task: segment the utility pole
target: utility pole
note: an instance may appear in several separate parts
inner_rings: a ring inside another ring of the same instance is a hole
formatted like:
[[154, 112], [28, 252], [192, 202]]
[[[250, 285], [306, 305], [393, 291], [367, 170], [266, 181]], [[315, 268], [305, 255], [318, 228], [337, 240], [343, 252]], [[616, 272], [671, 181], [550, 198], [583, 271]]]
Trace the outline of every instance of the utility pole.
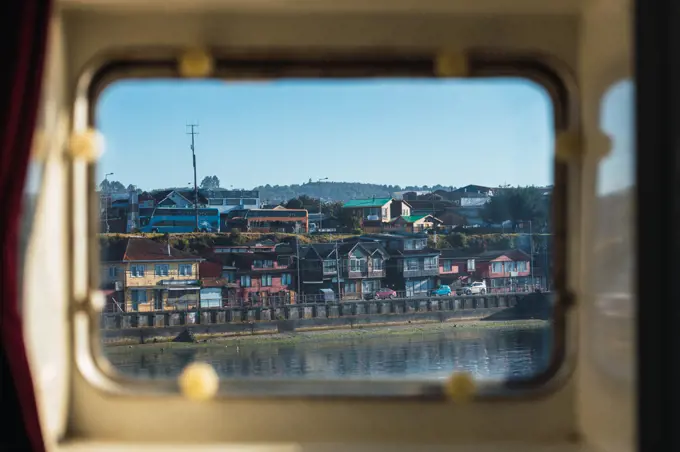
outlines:
[[195, 221], [195, 232], [199, 232], [199, 224], [198, 201], [197, 172], [196, 167], [195, 144], [195, 137], [198, 133], [198, 131], [194, 129], [197, 128], [199, 124], [190, 124], [186, 126], [190, 129], [187, 134], [191, 135], [191, 147], [193, 162], [194, 188], [194, 199]]
[[335, 243], [336, 265], [337, 283], [338, 297], [338, 301], [341, 301], [341, 269], [339, 256], [338, 251], [338, 244], [336, 239]]
[[532, 228], [532, 223], [530, 219], [529, 222], [530, 233], [531, 253], [530, 261], [531, 279], [531, 285], [532, 289], [535, 288], [534, 269], [533, 261], [534, 251], [533, 239]]
[[[110, 229], [108, 221], [108, 209], [109, 195], [110, 191], [107, 183], [106, 187], [107, 193], [104, 199], [105, 209], [105, 215], [106, 233], [110, 233]], [[105, 174], [105, 181], [109, 182], [108, 181], [108, 176], [115, 174], [112, 172], [110, 173]]]
[[299, 244], [299, 234], [296, 234], [295, 238], [296, 246], [296, 250], [297, 272], [297, 295], [298, 299], [301, 299], [301, 291], [300, 270], [300, 265]]

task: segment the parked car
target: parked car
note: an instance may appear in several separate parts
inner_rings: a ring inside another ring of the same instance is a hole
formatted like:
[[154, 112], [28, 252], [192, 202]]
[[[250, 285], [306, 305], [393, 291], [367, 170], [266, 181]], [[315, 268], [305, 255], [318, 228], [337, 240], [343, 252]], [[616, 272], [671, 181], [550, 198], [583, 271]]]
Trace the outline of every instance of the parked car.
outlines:
[[458, 291], [458, 294], [470, 295], [485, 294], [487, 291], [486, 283], [484, 281], [480, 282], [474, 282], [469, 285], [461, 287]]
[[374, 297], [376, 299], [388, 299], [396, 298], [397, 294], [395, 291], [389, 288], [381, 288], [375, 292]]
[[434, 296], [449, 296], [452, 294], [452, 290], [450, 286], [448, 285], [440, 285], [439, 287], [433, 290], [432, 289], [431, 295]]

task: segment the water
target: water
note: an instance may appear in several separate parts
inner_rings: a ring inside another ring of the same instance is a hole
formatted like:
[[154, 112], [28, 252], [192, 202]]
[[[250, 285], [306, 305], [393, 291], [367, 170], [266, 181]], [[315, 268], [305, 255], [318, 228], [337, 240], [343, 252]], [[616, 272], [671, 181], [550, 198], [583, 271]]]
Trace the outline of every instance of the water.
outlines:
[[177, 348], [159, 344], [131, 347], [117, 347], [107, 350], [108, 358], [122, 373], [139, 378], [175, 378], [184, 366], [195, 360], [210, 362], [222, 378], [274, 379], [279, 378], [324, 379], [439, 379], [450, 375], [452, 371], [468, 371], [479, 379], [496, 380], [512, 377], [528, 377], [540, 372], [547, 366], [550, 356], [550, 331], [548, 327], [510, 328], [453, 328], [431, 331], [425, 327], [418, 330], [395, 330], [395, 334], [353, 333], [348, 339], [330, 335], [305, 334], [297, 340], [281, 340], [233, 341], [194, 345], [177, 344]]

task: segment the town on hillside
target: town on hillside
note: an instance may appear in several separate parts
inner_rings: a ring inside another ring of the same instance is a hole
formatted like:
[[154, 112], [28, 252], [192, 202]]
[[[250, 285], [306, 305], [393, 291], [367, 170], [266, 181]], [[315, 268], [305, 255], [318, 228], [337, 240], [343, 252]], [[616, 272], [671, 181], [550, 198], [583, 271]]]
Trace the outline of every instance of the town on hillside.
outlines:
[[[551, 289], [550, 187], [486, 187], [471, 185], [453, 190], [393, 193], [389, 196], [333, 202], [302, 196], [274, 205], [261, 202], [258, 190], [174, 189], [143, 192], [132, 187], [123, 193], [100, 192], [101, 210], [101, 248], [101, 287], [107, 298], [107, 312], [133, 312], [204, 309], [237, 306], [276, 306], [295, 303], [349, 302], [362, 300], [538, 291]], [[201, 242], [201, 247], [176, 237], [195, 232], [219, 238]]]

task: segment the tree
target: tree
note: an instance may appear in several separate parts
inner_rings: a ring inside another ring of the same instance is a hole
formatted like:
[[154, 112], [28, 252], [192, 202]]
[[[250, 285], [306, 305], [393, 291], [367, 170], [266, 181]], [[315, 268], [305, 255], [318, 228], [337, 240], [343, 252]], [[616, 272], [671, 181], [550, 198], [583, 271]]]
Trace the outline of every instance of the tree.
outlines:
[[496, 193], [486, 205], [482, 214], [487, 221], [498, 223], [509, 220], [513, 223], [513, 230], [520, 223], [526, 221], [531, 221], [537, 225], [544, 224], [547, 220], [546, 216], [547, 212], [545, 205], [546, 201], [542, 194], [542, 190], [533, 186], [531, 187], [523, 187], [503, 188]]
[[301, 200], [297, 198], [292, 198], [294, 199], [289, 200], [285, 205], [286, 208], [291, 209], [301, 209], [303, 208], [303, 204]]
[[117, 181], [112, 181], [105, 179], [99, 184], [100, 191], [107, 193], [126, 193], [126, 188], [121, 182]]
[[361, 216], [351, 209], [342, 209], [340, 216], [340, 223], [345, 229], [350, 231], [354, 231], [361, 228]]
[[200, 184], [200, 188], [208, 190], [220, 188], [220, 181], [218, 177], [214, 175], [212, 176], [208, 176], [204, 177]]

